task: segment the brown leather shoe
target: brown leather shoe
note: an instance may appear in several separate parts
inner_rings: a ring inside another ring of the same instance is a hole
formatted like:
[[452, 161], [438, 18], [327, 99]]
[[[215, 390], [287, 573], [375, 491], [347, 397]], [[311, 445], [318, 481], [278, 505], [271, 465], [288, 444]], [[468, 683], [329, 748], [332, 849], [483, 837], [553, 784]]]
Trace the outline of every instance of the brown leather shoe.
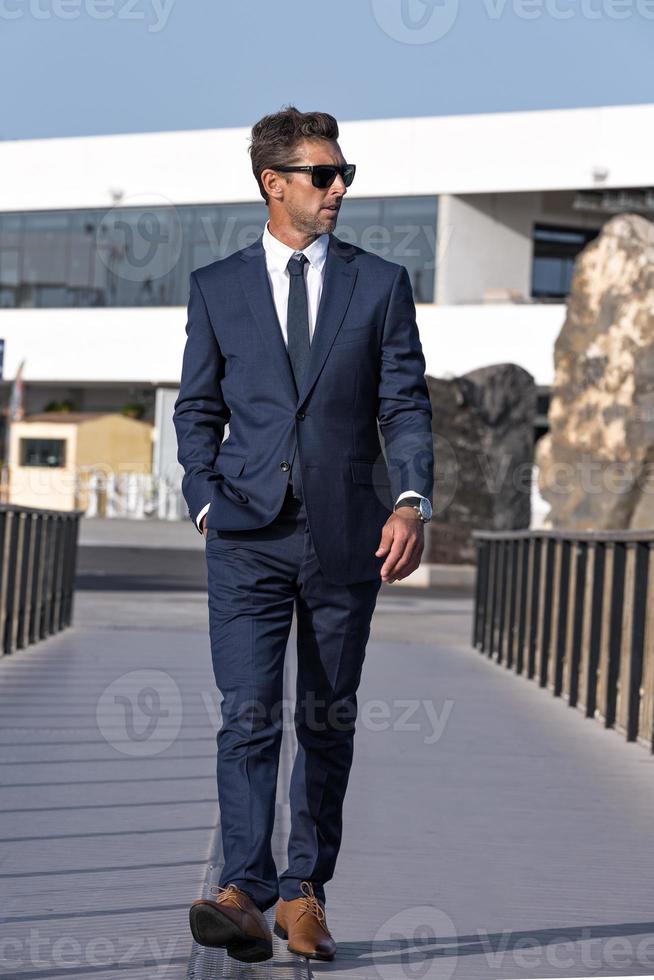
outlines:
[[302, 881], [300, 887], [304, 897], [287, 901], [280, 898], [277, 905], [273, 930], [278, 937], [288, 940], [288, 951], [310, 958], [321, 960], [333, 960], [336, 949], [336, 944], [327, 928], [324, 904], [315, 896], [311, 882]]
[[218, 895], [217, 900], [201, 899], [193, 901], [189, 911], [190, 927], [195, 941], [201, 945], [211, 947], [226, 947], [227, 954], [234, 959], [245, 962], [259, 962], [272, 957], [272, 935], [263, 913], [249, 896], [232, 883], [225, 887], [218, 885], [210, 886], [210, 891]]

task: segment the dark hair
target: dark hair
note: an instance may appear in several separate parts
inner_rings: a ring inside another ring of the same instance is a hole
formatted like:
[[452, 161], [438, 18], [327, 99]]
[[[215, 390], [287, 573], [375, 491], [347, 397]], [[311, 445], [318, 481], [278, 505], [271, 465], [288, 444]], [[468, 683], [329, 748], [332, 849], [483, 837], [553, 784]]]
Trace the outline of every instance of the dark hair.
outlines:
[[268, 196], [261, 182], [261, 174], [264, 169], [295, 162], [297, 144], [304, 140], [325, 140], [334, 141], [338, 139], [339, 133], [337, 120], [331, 114], [320, 112], [300, 112], [295, 106], [285, 106], [279, 112], [265, 116], [252, 127], [249, 151], [251, 156], [252, 168], [264, 201], [268, 202]]

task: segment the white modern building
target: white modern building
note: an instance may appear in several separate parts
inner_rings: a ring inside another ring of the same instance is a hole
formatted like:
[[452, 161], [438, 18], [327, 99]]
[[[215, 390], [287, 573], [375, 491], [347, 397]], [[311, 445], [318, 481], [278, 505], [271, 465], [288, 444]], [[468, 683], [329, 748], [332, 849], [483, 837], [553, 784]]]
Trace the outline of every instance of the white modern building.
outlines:
[[[189, 271], [247, 245], [260, 234], [267, 213], [250, 168], [247, 127], [215, 130], [0, 142], [0, 338], [5, 344], [0, 396], [6, 405], [10, 382], [22, 360], [28, 412], [44, 411], [52, 401], [66, 401], [74, 411], [116, 411], [127, 403], [143, 405], [143, 418], [155, 422], [156, 470], [172, 472], [175, 450], [171, 416], [181, 368]], [[345, 122], [339, 140], [347, 160], [357, 163], [357, 174], [341, 212], [335, 234], [406, 266], [411, 274], [428, 374], [445, 376], [504, 361], [519, 363], [532, 373], [542, 391], [544, 411], [553, 371], [553, 343], [562, 324], [574, 257], [612, 215], [625, 210], [654, 214], [654, 104], [602, 108]]]

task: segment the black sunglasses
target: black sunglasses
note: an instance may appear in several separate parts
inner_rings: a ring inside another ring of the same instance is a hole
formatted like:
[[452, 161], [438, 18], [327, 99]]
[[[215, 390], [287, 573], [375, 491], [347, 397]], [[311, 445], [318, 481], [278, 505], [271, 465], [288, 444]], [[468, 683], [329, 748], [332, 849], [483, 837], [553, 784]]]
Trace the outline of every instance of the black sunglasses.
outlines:
[[281, 172], [306, 172], [312, 174], [312, 185], [320, 189], [325, 189], [331, 186], [336, 178], [337, 174], [340, 174], [346, 187], [348, 187], [352, 184], [356, 170], [356, 165], [352, 164], [346, 164], [341, 166], [333, 165], [279, 166], [271, 168]]

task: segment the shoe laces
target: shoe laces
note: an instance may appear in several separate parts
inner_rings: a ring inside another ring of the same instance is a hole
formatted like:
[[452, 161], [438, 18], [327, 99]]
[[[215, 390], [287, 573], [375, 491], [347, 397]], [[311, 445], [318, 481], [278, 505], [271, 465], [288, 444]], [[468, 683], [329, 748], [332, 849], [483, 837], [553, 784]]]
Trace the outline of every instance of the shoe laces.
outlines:
[[314, 892], [312, 883], [308, 881], [301, 881], [300, 888], [303, 894], [302, 905], [302, 914], [308, 912], [316, 916], [319, 922], [324, 928], [328, 932], [325, 912]]
[[233, 882], [226, 886], [216, 885], [209, 885], [209, 893], [217, 896], [216, 901], [219, 903], [225, 900], [230, 900], [243, 912], [247, 911], [238, 900], [240, 889]]

